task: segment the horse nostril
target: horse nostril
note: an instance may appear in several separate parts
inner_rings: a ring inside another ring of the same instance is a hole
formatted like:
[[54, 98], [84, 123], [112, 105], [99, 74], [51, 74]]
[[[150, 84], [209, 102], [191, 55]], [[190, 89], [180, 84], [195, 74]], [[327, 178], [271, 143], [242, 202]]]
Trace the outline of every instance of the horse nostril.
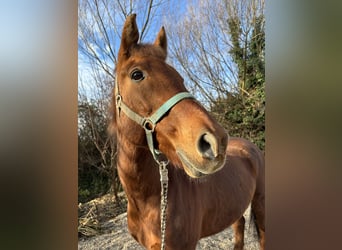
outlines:
[[216, 138], [212, 134], [207, 132], [207, 133], [202, 134], [199, 139], [197, 145], [199, 153], [203, 156], [201, 157], [207, 158], [212, 160], [216, 158], [217, 156], [217, 145]]

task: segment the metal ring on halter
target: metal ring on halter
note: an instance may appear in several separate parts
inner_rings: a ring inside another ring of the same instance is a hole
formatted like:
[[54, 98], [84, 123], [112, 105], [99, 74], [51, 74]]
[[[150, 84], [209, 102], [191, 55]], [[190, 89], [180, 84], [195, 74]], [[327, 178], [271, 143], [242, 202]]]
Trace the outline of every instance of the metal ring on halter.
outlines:
[[156, 124], [149, 119], [145, 119], [142, 125], [145, 130], [146, 131], [150, 132], [154, 132], [154, 131]]

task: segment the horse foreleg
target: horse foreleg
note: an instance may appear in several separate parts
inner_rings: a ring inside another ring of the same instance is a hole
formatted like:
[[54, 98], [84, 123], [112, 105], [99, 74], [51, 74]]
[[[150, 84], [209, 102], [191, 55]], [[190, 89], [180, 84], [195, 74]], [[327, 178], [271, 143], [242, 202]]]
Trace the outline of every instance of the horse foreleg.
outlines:
[[245, 220], [243, 216], [233, 224], [232, 227], [234, 231], [235, 242], [234, 246], [234, 250], [242, 250], [244, 245], [244, 234]]

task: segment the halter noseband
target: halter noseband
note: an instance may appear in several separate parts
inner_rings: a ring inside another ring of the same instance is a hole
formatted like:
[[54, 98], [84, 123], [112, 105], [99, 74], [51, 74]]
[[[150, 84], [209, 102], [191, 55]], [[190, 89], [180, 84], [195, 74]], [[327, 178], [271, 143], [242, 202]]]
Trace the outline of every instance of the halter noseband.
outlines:
[[138, 114], [131, 109], [122, 101], [122, 97], [119, 92], [118, 84], [117, 79], [115, 83], [116, 95], [116, 106], [120, 115], [121, 109], [125, 114], [127, 116], [138, 124], [144, 128], [146, 135], [147, 143], [150, 150], [156, 162], [161, 163], [158, 157], [161, 153], [160, 151], [154, 148], [153, 137], [153, 133], [156, 125], [167, 112], [181, 100], [189, 98], [194, 99], [194, 98], [190, 93], [186, 92], [181, 92], [175, 95], [169, 99], [155, 112], [151, 116], [147, 117], [143, 117]]

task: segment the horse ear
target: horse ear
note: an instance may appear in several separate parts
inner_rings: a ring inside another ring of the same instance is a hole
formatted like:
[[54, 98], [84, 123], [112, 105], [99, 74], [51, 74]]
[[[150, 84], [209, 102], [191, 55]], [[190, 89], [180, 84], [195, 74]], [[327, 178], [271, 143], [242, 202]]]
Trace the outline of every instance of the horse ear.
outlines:
[[154, 45], [161, 47], [165, 53], [166, 56], [167, 52], [167, 40], [166, 33], [164, 27], [162, 27], [158, 34], [156, 39], [154, 43]]
[[129, 49], [130, 49], [132, 45], [137, 44], [139, 37], [139, 33], [136, 22], [136, 14], [131, 14], [131, 15], [127, 17], [124, 26], [122, 33], [120, 49], [119, 50], [119, 57], [122, 56], [129, 56]]

